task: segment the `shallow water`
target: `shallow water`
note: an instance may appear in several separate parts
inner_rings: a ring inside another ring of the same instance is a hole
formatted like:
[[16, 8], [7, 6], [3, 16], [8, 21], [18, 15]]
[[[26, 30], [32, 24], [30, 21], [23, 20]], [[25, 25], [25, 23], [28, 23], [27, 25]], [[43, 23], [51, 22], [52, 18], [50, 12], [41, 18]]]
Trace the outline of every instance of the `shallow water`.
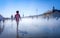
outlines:
[[[34, 19], [30, 18], [22, 18], [24, 19], [20, 20], [19, 24], [18, 31], [19, 34], [18, 34], [20, 38], [56, 38], [60, 37], [60, 19], [57, 20], [52, 18], [48, 20], [47, 19], [39, 18], [32, 18]], [[12, 22], [11, 20], [6, 20], [3, 24], [1, 21], [0, 26], [0, 38], [16, 38], [17, 34], [17, 29], [16, 31], [17, 25], [14, 19]]]

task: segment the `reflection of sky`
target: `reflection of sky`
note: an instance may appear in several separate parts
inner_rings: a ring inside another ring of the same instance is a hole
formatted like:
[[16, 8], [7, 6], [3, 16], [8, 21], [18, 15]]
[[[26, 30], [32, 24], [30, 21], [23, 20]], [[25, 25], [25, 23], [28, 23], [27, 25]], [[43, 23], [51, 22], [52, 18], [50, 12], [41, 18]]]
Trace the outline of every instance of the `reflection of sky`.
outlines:
[[[57, 9], [60, 9], [59, 3], [60, 4], [60, 1], [59, 0], [0, 0], [0, 14], [2, 14], [3, 16], [5, 16], [5, 17], [10, 17], [12, 14], [14, 15], [16, 10], [19, 10], [20, 11], [21, 17], [23, 15], [23, 12], [26, 17], [26, 15], [35, 15], [35, 14], [41, 14], [49, 10], [52, 9], [53, 4]], [[35, 12], [38, 11], [38, 12]], [[37, 10], [37, 9], [39, 9]]]
[[[34, 37], [38, 35], [40, 38], [40, 34], [42, 36], [46, 35], [48, 37], [49, 36], [56, 37], [54, 35], [58, 36], [59, 35], [60, 35], [60, 18], [59, 20], [53, 19], [54, 18], [47, 20], [48, 19], [37, 18], [39, 19], [35, 18], [33, 19], [29, 18], [26, 18], [22, 19], [19, 23], [18, 31], [19, 35], [20, 36], [24, 36], [21, 34], [25, 34], [25, 36], [34, 36]], [[6, 20], [4, 23], [5, 28], [4, 29], [0, 36], [0, 38], [10, 38], [8, 37], [14, 38], [12, 37], [16, 38], [16, 23], [14, 19], [13, 22], [10, 20]], [[25, 33], [26, 31], [27, 33], [28, 34]], [[59, 37], [60, 37], [60, 36], [59, 36]]]

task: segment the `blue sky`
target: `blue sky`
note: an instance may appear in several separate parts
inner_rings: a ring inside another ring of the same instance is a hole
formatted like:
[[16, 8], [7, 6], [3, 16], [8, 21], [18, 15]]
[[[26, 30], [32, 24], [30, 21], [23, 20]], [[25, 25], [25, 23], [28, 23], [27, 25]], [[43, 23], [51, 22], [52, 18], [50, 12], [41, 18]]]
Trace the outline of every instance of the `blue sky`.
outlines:
[[5, 17], [10, 17], [12, 14], [14, 16], [16, 14], [16, 10], [19, 10], [22, 17], [23, 13], [25, 16], [34, 15], [41, 14], [47, 11], [52, 9], [52, 8], [54, 5], [56, 9], [60, 9], [60, 5], [58, 4], [60, 4], [60, 0], [0, 0], [0, 14], [4, 16]]

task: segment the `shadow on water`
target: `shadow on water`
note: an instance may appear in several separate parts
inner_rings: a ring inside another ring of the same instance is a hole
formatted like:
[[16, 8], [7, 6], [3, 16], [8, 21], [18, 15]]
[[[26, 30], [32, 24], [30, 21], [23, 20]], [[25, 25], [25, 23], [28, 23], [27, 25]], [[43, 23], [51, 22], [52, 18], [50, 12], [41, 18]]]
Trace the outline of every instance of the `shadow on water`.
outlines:
[[0, 20], [0, 36], [4, 30], [4, 26], [5, 28], [4, 23], [5, 22], [1, 22]]
[[26, 31], [19, 30], [20, 36], [19, 34], [19, 38], [24, 38], [26, 34], [27, 36], [28, 32]]

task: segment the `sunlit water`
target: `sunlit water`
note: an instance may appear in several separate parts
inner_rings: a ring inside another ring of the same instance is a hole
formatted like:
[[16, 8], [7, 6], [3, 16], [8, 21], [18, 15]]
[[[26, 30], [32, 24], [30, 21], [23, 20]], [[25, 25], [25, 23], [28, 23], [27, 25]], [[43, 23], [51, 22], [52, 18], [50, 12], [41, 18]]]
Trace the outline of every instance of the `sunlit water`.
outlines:
[[[24, 38], [56, 38], [60, 37], [60, 18], [59, 20], [53, 19], [49, 19], [49, 20], [41, 18], [32, 18], [34, 19], [30, 18], [24, 18], [20, 20], [18, 29], [19, 37]], [[16, 38], [17, 34], [17, 33], [16, 29], [17, 25], [15, 20], [11, 21], [12, 20], [6, 20], [3, 24], [1, 21], [0, 26], [0, 38]], [[2, 31], [1, 29], [2, 27]]]

